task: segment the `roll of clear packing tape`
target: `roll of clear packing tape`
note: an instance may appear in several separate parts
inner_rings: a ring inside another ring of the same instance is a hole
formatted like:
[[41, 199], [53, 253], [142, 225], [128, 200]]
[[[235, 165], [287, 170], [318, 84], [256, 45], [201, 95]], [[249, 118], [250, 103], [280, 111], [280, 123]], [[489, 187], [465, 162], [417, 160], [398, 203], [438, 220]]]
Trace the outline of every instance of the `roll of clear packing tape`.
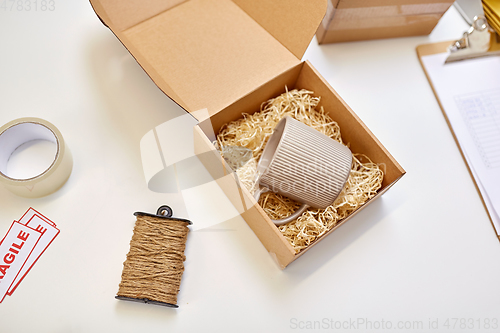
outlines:
[[[0, 182], [9, 190], [13, 193], [23, 197], [34, 198], [45, 196], [54, 192], [64, 185], [71, 173], [73, 165], [72, 156], [59, 130], [51, 123], [43, 119], [31, 117], [27, 117], [14, 120], [0, 127]], [[24, 144], [35, 140], [46, 140], [55, 143], [56, 147], [56, 152], [53, 161], [47, 169], [38, 175], [28, 178], [15, 178], [8, 170], [8, 162], [15, 150]]]

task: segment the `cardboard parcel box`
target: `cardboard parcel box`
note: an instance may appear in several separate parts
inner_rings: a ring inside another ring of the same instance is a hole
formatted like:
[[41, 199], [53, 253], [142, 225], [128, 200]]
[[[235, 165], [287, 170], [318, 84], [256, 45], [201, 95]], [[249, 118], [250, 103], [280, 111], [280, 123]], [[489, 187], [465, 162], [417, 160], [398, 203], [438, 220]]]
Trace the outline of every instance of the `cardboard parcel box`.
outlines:
[[408, 36], [427, 35], [432, 31], [448, 8], [453, 4], [454, 0], [328, 0], [328, 10], [317, 32], [317, 39], [320, 44], [329, 43], [399, 37]]
[[[403, 175], [405, 172], [349, 107], [309, 63], [300, 61], [326, 11], [326, 0], [152, 0], [145, 1], [132, 0], [90, 0], [100, 18], [115, 34], [159, 87], [177, 103], [190, 113], [206, 108], [209, 114], [194, 129], [195, 152], [248, 224], [282, 268], [303, 254], [305, 250], [297, 254], [246, 189], [240, 186], [236, 177], [212, 143], [223, 124], [242, 117], [242, 113], [253, 113], [259, 110], [261, 103], [284, 92], [286, 87], [311, 90], [321, 98], [321, 104], [341, 127], [344, 142], [349, 142], [352, 152], [367, 154], [374, 162], [384, 165], [385, 176], [383, 185], [377, 196], [370, 200], [368, 204], [382, 194]], [[349, 218], [338, 224], [345, 223]]]

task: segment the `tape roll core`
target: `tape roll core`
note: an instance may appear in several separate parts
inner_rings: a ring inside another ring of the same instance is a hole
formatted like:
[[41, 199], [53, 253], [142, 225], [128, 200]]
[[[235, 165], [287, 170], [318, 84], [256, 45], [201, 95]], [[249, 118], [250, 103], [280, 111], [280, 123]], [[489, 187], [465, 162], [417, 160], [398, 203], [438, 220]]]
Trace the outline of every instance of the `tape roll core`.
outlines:
[[[52, 193], [61, 187], [67, 180], [70, 176], [73, 164], [71, 154], [65, 143], [61, 134], [57, 128], [49, 122], [43, 119], [29, 117], [31, 118], [22, 118], [11, 121], [0, 128], [0, 180], [8, 190], [16, 194], [25, 197], [41, 197]], [[44, 140], [52, 142], [56, 144], [56, 152], [52, 163], [45, 171], [33, 177], [22, 179], [11, 177], [7, 169], [7, 165], [10, 158], [16, 149], [26, 143], [35, 140]]]

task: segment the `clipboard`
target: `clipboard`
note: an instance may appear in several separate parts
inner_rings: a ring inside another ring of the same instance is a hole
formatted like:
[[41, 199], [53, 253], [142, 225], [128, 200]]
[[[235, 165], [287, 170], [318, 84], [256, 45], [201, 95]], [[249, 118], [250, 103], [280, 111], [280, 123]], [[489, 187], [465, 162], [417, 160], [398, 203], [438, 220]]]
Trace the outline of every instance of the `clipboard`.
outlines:
[[[421, 45], [417, 47], [416, 51], [421, 65], [432, 89], [446, 121], [467, 167], [469, 173], [472, 179], [490, 220], [492, 226], [499, 241], [500, 241], [500, 228], [498, 222], [495, 226], [494, 219], [498, 221], [499, 210], [491, 212], [486, 201], [488, 199], [484, 197], [473, 170], [467, 159], [466, 154], [462, 148], [459, 138], [453, 127], [452, 122], [449, 117], [443, 104], [439, 97], [439, 93], [436, 87], [433, 83], [431, 76], [424, 62], [423, 58], [427, 56], [436, 55], [444, 53], [447, 53], [448, 47], [454, 43], [454, 41], [448, 41], [444, 42], [441, 42]], [[472, 59], [470, 60], [461, 60], [465, 62], [476, 60]], [[443, 66], [448, 66], [448, 64], [443, 64]], [[498, 214], [494, 218], [493, 214]]]

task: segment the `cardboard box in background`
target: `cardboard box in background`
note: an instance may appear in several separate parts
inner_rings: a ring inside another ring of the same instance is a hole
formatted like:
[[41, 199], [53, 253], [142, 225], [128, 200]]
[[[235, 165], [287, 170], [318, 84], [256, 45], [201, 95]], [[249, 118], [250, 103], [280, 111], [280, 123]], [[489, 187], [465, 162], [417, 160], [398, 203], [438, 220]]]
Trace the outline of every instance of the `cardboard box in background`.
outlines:
[[328, 0], [327, 12], [316, 34], [319, 44], [389, 38], [408, 36], [414, 36], [430, 34], [442, 16], [454, 2], [453, 0]]
[[[188, 112], [207, 109], [209, 115], [194, 128], [195, 151], [202, 162], [282, 269], [326, 236], [325, 234], [306, 250], [296, 254], [288, 242], [246, 189], [240, 186], [234, 174], [213, 145], [214, 136], [225, 123], [242, 117], [242, 113], [253, 113], [259, 110], [261, 103], [284, 92], [286, 85], [289, 89], [302, 88], [314, 91], [315, 95], [321, 96], [321, 105], [340, 125], [344, 142], [348, 142], [353, 152], [366, 154], [375, 162], [382, 165], [386, 173], [382, 187], [377, 196], [365, 204], [359, 211], [379, 197], [405, 173], [403, 169], [348, 106], [311, 65], [300, 60], [314, 35], [326, 11], [326, 0], [142, 0], [90, 0], [100, 18], [122, 42], [157, 85], [165, 93]], [[339, 224], [347, 222], [354, 214]]]

